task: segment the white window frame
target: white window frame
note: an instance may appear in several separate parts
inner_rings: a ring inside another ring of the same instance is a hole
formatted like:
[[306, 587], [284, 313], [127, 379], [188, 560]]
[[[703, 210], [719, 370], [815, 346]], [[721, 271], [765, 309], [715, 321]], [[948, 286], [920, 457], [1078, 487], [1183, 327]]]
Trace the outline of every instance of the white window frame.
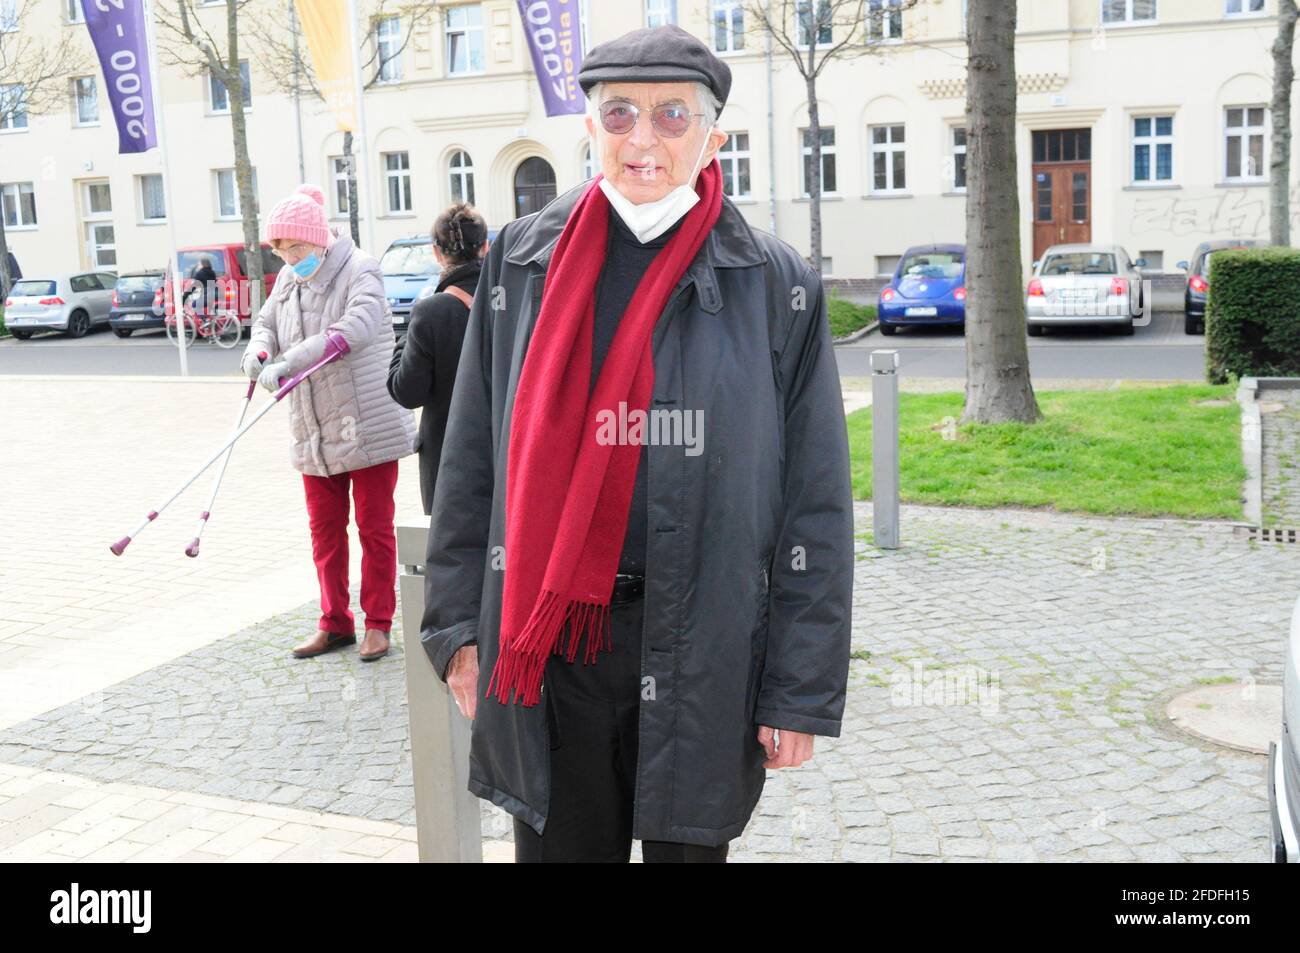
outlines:
[[590, 141], [588, 141], [584, 147], [581, 163], [581, 171], [584, 181], [594, 178], [596, 172], [594, 154]]
[[13, 89], [18, 89], [17, 97], [19, 102], [23, 104], [20, 111], [14, 114], [8, 115], [0, 122], [0, 134], [5, 134], [27, 132], [30, 127], [30, 116], [25, 105], [26, 94], [24, 84], [18, 83], [11, 84], [0, 84], [0, 93]]
[[[1221, 117], [1221, 166], [1224, 182], [1237, 183], [1249, 183], [1267, 181], [1268, 174], [1270, 109], [1266, 103], [1224, 105]], [[1249, 155], [1249, 138], [1257, 134], [1262, 137], [1261, 162], [1262, 167], [1257, 175], [1229, 176], [1227, 162], [1228, 142], [1231, 137], [1237, 136], [1243, 139], [1243, 147], [1241, 152], [1243, 167], [1247, 166]], [[1243, 125], [1235, 127], [1228, 126], [1228, 111], [1234, 109], [1241, 109]], [[1259, 126], [1249, 126], [1249, 113], [1250, 109], [1263, 109], [1263, 123]]]
[[66, 0], [65, 6], [66, 22], [70, 24], [79, 24], [85, 22], [84, 15], [84, 11], [79, 0]]
[[[823, 188], [821, 194], [822, 198], [839, 196], [839, 174], [836, 143], [830, 145], [822, 144], [821, 149], [822, 166], [821, 173]], [[810, 132], [809, 127], [800, 127], [797, 132], [799, 145], [798, 164], [801, 191], [800, 196], [804, 199], [810, 199], [806, 174], [806, 159], [811, 157], [812, 149], [811, 143], [804, 145], [805, 135]], [[827, 191], [825, 187], [825, 168], [828, 155], [835, 167], [837, 190]], [[820, 126], [820, 133], [830, 131], [833, 135], [836, 128], [833, 124]]]
[[[869, 165], [869, 194], [907, 194], [907, 143], [905, 122], [869, 124], [867, 128]], [[886, 158], [885, 168], [887, 185], [883, 188], [877, 188], [875, 181], [875, 158], [877, 154], [884, 154]], [[901, 153], [903, 157], [903, 166], [904, 184], [901, 188], [894, 183], [894, 164], [893, 157], [894, 153]], [[875, 143], [873, 134], [876, 129], [887, 129], [887, 141], [883, 143]], [[893, 142], [893, 131], [896, 127], [903, 129], [903, 139], [899, 142]]]
[[[717, 155], [721, 167], [725, 193], [732, 201], [751, 199], [753, 195], [753, 180], [752, 155], [748, 140], [749, 134], [747, 130], [741, 130], [730, 133]], [[750, 191], [739, 192], [741, 162], [747, 163], [750, 183]], [[737, 137], [743, 134], [747, 140], [747, 149], [736, 148]], [[734, 193], [726, 191], [725, 187], [728, 182], [738, 189]]]
[[[446, 76], [451, 77], [482, 75], [486, 70], [485, 34], [482, 19], [482, 3], [474, 3], [445, 8], [443, 20], [445, 38], [444, 43], [444, 53], [446, 60]], [[460, 36], [466, 44], [466, 68], [462, 70], [454, 69], [453, 44], [453, 36]], [[464, 26], [453, 26], [451, 21], [454, 14], [471, 10], [477, 10], [479, 23], [475, 24], [468, 22], [468, 15]], [[474, 40], [475, 36], [483, 65], [476, 70], [473, 66]]]
[[[236, 172], [234, 167], [213, 170], [213, 176], [215, 207], [215, 220], [220, 221], [242, 221], [242, 211]], [[221, 181], [224, 173], [229, 173], [234, 211], [232, 215], [221, 212]], [[255, 166], [251, 171], [255, 210], [258, 205], [257, 195], [258, 191], [257, 172]]]
[[[100, 125], [100, 117], [97, 76], [93, 74], [72, 77], [73, 119], [73, 126], [78, 128], [87, 127], [96, 127]], [[81, 94], [81, 83], [85, 80], [90, 80], [94, 111], [94, 119], [83, 120], [81, 116], [82, 99]]]
[[[409, 151], [399, 150], [380, 154], [382, 168], [384, 176], [385, 213], [391, 216], [402, 216], [413, 215], [413, 197], [411, 183], [411, 168]], [[395, 179], [398, 184], [398, 194], [405, 197], [404, 207], [393, 207], [390, 187]], [[405, 166], [397, 169], [389, 169], [389, 159], [393, 157], [405, 157]]]
[[579, 15], [580, 37], [584, 56], [590, 48], [589, 17], [589, 0], [579, 0]]
[[[901, 0], [868, 0], [868, 6], [865, 25], [866, 31], [866, 42], [874, 44], [902, 43], [904, 34], [903, 9]], [[891, 28], [890, 35], [884, 35], [884, 30], [876, 28], [884, 26], [887, 21]], [[896, 37], [892, 33], [893, 24], [897, 24], [898, 32]]]
[[656, 27], [664, 25], [677, 24], [677, 0], [646, 0], [643, 7], [645, 27]]
[[[385, 83], [397, 83], [403, 79], [401, 48], [402, 32], [402, 22], [400, 14], [378, 18], [375, 22], [375, 33], [376, 55], [379, 61], [378, 82]], [[387, 55], [385, 51], [391, 49], [397, 49], [392, 55]]]
[[[475, 177], [475, 171], [471, 154], [467, 150], [458, 148], [453, 151], [448, 158], [448, 176], [449, 202], [463, 201], [473, 205], [477, 196]], [[459, 179], [461, 191], [461, 198], [456, 198], [456, 183]], [[455, 165], [457, 158], [463, 156], [465, 161], [463, 165]]]
[[[1259, 17], [1268, 15], [1267, 4], [1264, 0], [1225, 0], [1225, 18], [1244, 18]], [[1250, 9], [1253, 3], [1259, 3], [1258, 9]], [[1233, 10], [1234, 4], [1238, 9]]]
[[[109, 179], [96, 179], [81, 182], [82, 198], [82, 217], [84, 221], [111, 221], [113, 217], [113, 199], [111, 183]], [[108, 200], [108, 208], [104, 210], [92, 210], [91, 200], [92, 188], [101, 186], [107, 190]]]
[[[829, 3], [825, 0], [796, 0], [794, 9], [795, 25], [795, 40], [797, 49], [806, 49], [810, 46], [804, 35], [804, 29], [802, 24], [801, 13], [802, 8], [808, 7], [810, 12], [817, 9], [811, 5], [816, 2], [818, 7], [825, 6], [829, 9]], [[830, 37], [825, 40], [818, 39], [818, 48], [833, 45], [834, 41], [834, 23], [829, 24]]]
[[[1129, 157], [1129, 175], [1130, 185], [1136, 187], [1166, 186], [1173, 184], [1176, 180], [1174, 165], [1176, 159], [1175, 136], [1173, 130], [1174, 117], [1172, 113], [1131, 113], [1129, 117], [1130, 152]], [[1167, 144], [1170, 148], [1170, 177], [1163, 179], [1157, 177], [1158, 161], [1158, 146]], [[1138, 179], [1136, 175], [1136, 157], [1138, 147], [1144, 145], [1148, 148], [1148, 168], [1151, 175], [1146, 179]], [[1150, 134], [1146, 136], [1138, 136], [1136, 129], [1136, 122], [1143, 119], [1150, 120]], [[1171, 131], [1168, 135], [1161, 135], [1156, 132], [1158, 119], [1169, 119]]]
[[[146, 173], [135, 176], [137, 203], [137, 213], [139, 223], [148, 225], [165, 223], [167, 219], [166, 212], [166, 200], [163, 188], [162, 175], [158, 173]], [[148, 209], [146, 199], [146, 180], [157, 179], [158, 185], [159, 197], [163, 205], [163, 215], [151, 217], [147, 213]]]
[[[965, 176], [969, 174], [968, 154], [969, 140], [969, 128], [961, 124], [955, 124], [948, 127], [949, 131], [948, 140], [950, 146], [952, 159], [952, 174], [947, 186], [953, 193], [962, 194], [967, 193], [967, 185], [957, 185], [957, 175], [958, 167], [957, 156], [963, 156], [962, 169]], [[960, 144], [956, 141], [958, 132], [964, 132], [965, 139]]]
[[1125, 7], [1125, 15], [1123, 19], [1113, 20], [1106, 20], [1106, 12], [1107, 0], [1099, 0], [1099, 22], [1104, 29], [1154, 24], [1158, 22], [1159, 10], [1158, 0], [1149, 0], [1152, 4], [1152, 15], [1148, 18], [1134, 19], [1134, 7], [1137, 0], [1123, 0]]
[[[6, 198], [13, 202], [15, 213], [15, 223], [11, 224], [5, 221], [5, 227], [6, 231], [27, 230], [33, 230], [37, 228], [39, 223], [35, 197], [34, 183], [30, 181], [13, 181], [3, 183], [0, 187], [0, 219], [4, 218]], [[23, 194], [31, 194], [31, 201], [32, 221], [25, 221], [22, 199]]]
[[332, 185], [331, 198], [332, 217], [339, 218], [350, 216], [350, 209], [348, 202], [348, 155], [337, 155], [328, 157], [328, 166]]
[[[744, 0], [711, 0], [709, 14], [709, 40], [711, 49], [720, 55], [743, 53], [745, 48]], [[719, 46], [717, 29], [719, 17], [723, 17], [725, 46]], [[736, 30], [735, 19], [739, 14], [740, 28]]]
[[[230, 104], [228, 90], [209, 69], [207, 73], [208, 84], [207, 101], [209, 114], [225, 115], [230, 113]], [[239, 63], [246, 101], [244, 105], [244, 113], [252, 110], [251, 69], [248, 59], [241, 59]], [[216, 97], [219, 88], [225, 99], [225, 107], [221, 108], [217, 106]]]

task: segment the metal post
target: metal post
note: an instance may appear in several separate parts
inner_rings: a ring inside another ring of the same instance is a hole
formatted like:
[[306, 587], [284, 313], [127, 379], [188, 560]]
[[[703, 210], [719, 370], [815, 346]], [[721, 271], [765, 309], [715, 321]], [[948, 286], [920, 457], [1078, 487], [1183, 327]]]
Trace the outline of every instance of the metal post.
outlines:
[[421, 862], [482, 862], [482, 837], [479, 799], [468, 790], [468, 781], [471, 722], [462, 716], [446, 684], [437, 676], [419, 638], [424, 606], [424, 567], [429, 531], [429, 516], [401, 521], [396, 526], [401, 601], [407, 696], [419, 857]]
[[872, 440], [873, 486], [872, 491], [874, 542], [877, 547], [885, 549], [899, 549], [899, 444], [898, 377], [899, 356], [897, 350], [873, 350], [870, 355], [872, 378]]

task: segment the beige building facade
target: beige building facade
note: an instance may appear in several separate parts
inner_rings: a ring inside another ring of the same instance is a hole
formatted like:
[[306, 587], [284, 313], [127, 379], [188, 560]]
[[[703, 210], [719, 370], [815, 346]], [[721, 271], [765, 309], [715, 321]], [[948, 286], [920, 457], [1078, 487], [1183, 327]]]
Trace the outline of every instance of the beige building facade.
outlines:
[[[1154, 269], [1172, 270], [1203, 239], [1268, 236], [1269, 98], [1276, 0], [1021, 0], [1017, 46], [1019, 167], [1022, 264], [1056, 240], [1118, 242]], [[414, 22], [388, 3], [372, 37], [385, 53], [385, 78], [364, 93], [370, 209], [361, 191], [362, 239], [378, 255], [393, 239], [428, 232], [435, 215], [458, 198], [473, 198], [494, 229], [591, 176], [583, 116], [546, 117], [514, 0], [443, 3]], [[48, 35], [75, 30], [87, 52], [84, 75], [67, 77], [68, 109], [22, 117], [0, 129], [0, 176], [7, 239], [27, 275], [85, 267], [122, 271], [161, 266], [168, 257], [169, 213], [181, 246], [242, 239], [225, 89], [200, 71], [160, 65], [175, 209], [164, 208], [160, 152], [119, 156], [112, 115], [76, 0], [44, 0], [27, 20], [7, 26]], [[870, 278], [889, 270], [911, 244], [965, 241], [965, 55], [962, 0], [927, 0], [900, 12], [892, 0], [867, 1], [880, 11], [863, 55], [829, 64], [818, 83], [824, 146], [823, 252], [829, 278]], [[751, 222], [809, 253], [805, 142], [807, 99], [804, 83], [782, 49], [772, 51], [738, 0], [585, 0], [583, 32], [591, 45], [644, 25], [673, 21], [711, 43], [731, 65], [735, 83], [720, 124], [731, 136], [721, 156], [728, 190]], [[248, 136], [262, 213], [300, 183], [296, 110], [258, 53], [258, 29], [288, 31], [287, 2], [256, 1], [245, 8], [244, 47], [250, 80]], [[347, 222], [341, 174], [342, 136], [319, 101], [301, 101], [302, 163], [306, 180], [321, 184], [337, 223]], [[219, 1], [198, 6], [216, 36], [224, 29], [225, 6]]]

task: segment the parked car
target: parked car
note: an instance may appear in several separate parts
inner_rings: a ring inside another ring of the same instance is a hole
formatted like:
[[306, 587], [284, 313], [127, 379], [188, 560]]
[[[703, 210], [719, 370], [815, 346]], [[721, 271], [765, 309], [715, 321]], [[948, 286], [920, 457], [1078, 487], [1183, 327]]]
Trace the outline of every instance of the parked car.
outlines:
[[28, 340], [36, 331], [60, 331], [74, 338], [82, 337], [93, 327], [108, 324], [116, 275], [110, 272], [73, 272], [50, 277], [25, 278], [13, 285], [5, 302], [5, 325], [17, 340]]
[[965, 326], [965, 246], [960, 244], [913, 246], [904, 253], [888, 285], [880, 291], [878, 309], [879, 330], [885, 335], [893, 335], [899, 326], [914, 325]]
[[1142, 313], [1143, 295], [1139, 268], [1145, 266], [1145, 259], [1132, 260], [1119, 245], [1081, 244], [1052, 245], [1034, 265], [1033, 276], [1027, 287], [1027, 331], [1032, 336], [1041, 335], [1046, 327], [1069, 325], [1104, 325], [1113, 327], [1123, 334], [1134, 334], [1134, 318]]
[[[204, 258], [208, 259], [216, 276], [217, 300], [212, 303], [214, 308], [229, 311], [238, 310], [243, 328], [250, 327], [252, 318], [245, 247], [242, 243], [215, 243], [181, 249], [178, 253], [182, 280], [182, 294], [188, 300], [191, 291], [198, 291], [192, 277]], [[284, 263], [272, 253], [269, 243], [264, 242], [260, 244], [265, 287], [264, 296], [269, 294]], [[169, 262], [165, 273], [163, 296], [164, 322], [175, 323]]]
[[[434, 256], [431, 235], [423, 234], [395, 240], [386, 250], [380, 260], [388, 303], [390, 307], [395, 332], [403, 334], [415, 302], [434, 294], [442, 271]], [[488, 230], [488, 243], [496, 238], [497, 230]]]
[[1273, 861], [1295, 863], [1300, 862], [1300, 600], [1296, 602], [1285, 659], [1283, 682], [1283, 723], [1280, 743], [1270, 743], [1267, 774], [1271, 819], [1271, 852]]
[[1184, 298], [1185, 334], [1204, 333], [1204, 320], [1211, 253], [1218, 250], [1257, 247], [1261, 244], [1255, 240], [1214, 240], [1201, 243], [1196, 248], [1190, 261], [1180, 261], [1177, 266], [1188, 274]]
[[164, 328], [162, 284], [164, 280], [164, 271], [151, 270], [119, 274], [112, 296], [112, 304], [109, 323], [118, 338], [129, 338], [135, 330]]

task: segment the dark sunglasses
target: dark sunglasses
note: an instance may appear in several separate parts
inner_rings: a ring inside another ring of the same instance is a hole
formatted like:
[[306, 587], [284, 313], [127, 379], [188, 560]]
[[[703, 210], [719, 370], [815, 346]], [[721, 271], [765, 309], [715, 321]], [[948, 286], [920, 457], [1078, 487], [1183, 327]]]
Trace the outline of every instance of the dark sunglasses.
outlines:
[[[683, 103], [667, 103], [655, 106], [651, 112], [651, 124], [658, 134], [666, 138], [679, 138], [686, 133], [694, 117], [705, 115], [701, 113], [691, 113]], [[635, 104], [617, 99], [602, 103], [599, 110], [603, 129], [612, 134], [626, 134], [635, 127], [640, 111]]]

